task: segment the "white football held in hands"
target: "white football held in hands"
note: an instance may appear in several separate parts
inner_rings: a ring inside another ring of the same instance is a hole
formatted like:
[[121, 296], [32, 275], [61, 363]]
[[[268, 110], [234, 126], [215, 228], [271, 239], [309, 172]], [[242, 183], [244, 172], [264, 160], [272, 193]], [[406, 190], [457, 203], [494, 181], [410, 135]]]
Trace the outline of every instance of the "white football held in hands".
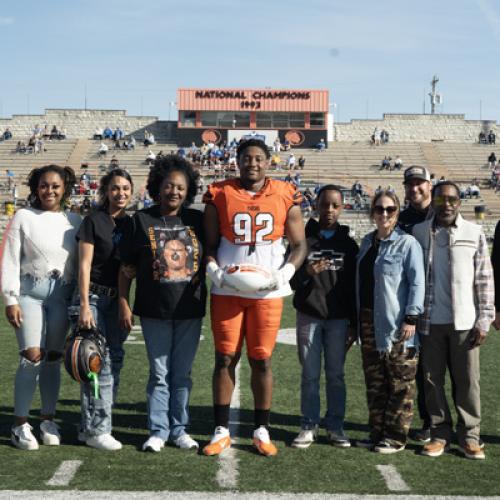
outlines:
[[234, 264], [225, 268], [224, 273], [223, 282], [241, 292], [253, 292], [268, 289], [273, 279], [272, 273], [266, 269], [256, 264], [244, 264]]

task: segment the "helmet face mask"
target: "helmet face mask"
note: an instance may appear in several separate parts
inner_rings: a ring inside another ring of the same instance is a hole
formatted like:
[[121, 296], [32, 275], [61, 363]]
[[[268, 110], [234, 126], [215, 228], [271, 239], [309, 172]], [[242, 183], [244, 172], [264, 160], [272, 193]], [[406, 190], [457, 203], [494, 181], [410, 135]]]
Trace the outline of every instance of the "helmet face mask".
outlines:
[[80, 382], [88, 382], [96, 380], [95, 375], [99, 374], [103, 365], [106, 352], [106, 340], [97, 328], [85, 329], [80, 327], [76, 327], [66, 341], [65, 352], [65, 368], [73, 379]]

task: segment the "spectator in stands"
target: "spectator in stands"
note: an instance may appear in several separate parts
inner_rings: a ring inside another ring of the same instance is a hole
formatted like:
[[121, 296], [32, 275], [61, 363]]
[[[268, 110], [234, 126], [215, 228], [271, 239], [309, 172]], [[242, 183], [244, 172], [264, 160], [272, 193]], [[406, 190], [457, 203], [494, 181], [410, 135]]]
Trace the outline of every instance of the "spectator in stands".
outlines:
[[[426, 168], [419, 166], [411, 166], [404, 171], [404, 178], [405, 198], [409, 204], [407, 208], [400, 213], [398, 220], [399, 227], [410, 234], [415, 225], [424, 221], [433, 215], [431, 207], [431, 193], [432, 187], [431, 180], [431, 176]], [[426, 407], [424, 385], [424, 377], [422, 364], [420, 359], [418, 366], [416, 375], [417, 395], [417, 406], [422, 425], [421, 429], [412, 433], [412, 438], [422, 443], [430, 442], [430, 417]]]
[[45, 139], [50, 139], [50, 133], [48, 124], [45, 124], [45, 125], [42, 132], [41, 136]]
[[127, 141], [125, 141], [125, 148], [128, 150], [135, 150], [136, 142], [134, 135], [131, 135], [129, 140]]
[[40, 137], [35, 140], [34, 150], [33, 148], [34, 154], [40, 154], [46, 151], [43, 140]]
[[186, 152], [184, 148], [183, 147], [179, 147], [177, 151], [177, 155], [182, 158], [185, 159], [186, 157]]
[[287, 166], [289, 170], [291, 170], [295, 169], [296, 161], [295, 155], [292, 153], [291, 153], [287, 161]]
[[109, 147], [103, 142], [102, 141], [99, 147], [98, 152], [99, 157], [102, 157], [106, 156], [107, 152], [109, 151]]
[[488, 160], [489, 168], [493, 169], [495, 166], [497, 159], [494, 151], [488, 156]]
[[375, 146], [379, 146], [381, 143], [381, 131], [377, 128], [379, 127], [375, 127], [373, 134], [373, 143]]
[[376, 195], [383, 191], [383, 189], [381, 185], [380, 185], [375, 189], [375, 193], [374, 194]]
[[383, 129], [380, 134], [381, 143], [383, 144], [387, 144], [389, 141], [389, 133], [384, 129]]
[[358, 194], [362, 195], [363, 193], [363, 189], [362, 184], [358, 181], [360, 180], [356, 180], [354, 184], [352, 185], [351, 190], [351, 196], [354, 197]]
[[430, 176], [430, 181], [432, 185], [432, 187], [436, 185], [438, 181], [436, 178], [434, 173], [433, 172]]
[[442, 175], [439, 180], [438, 183], [440, 183], [446, 181], [445, 177], [446, 176]]
[[386, 155], [382, 161], [381, 164], [380, 170], [391, 170], [391, 157]]
[[368, 234], [363, 238], [357, 260], [356, 286], [361, 349], [367, 394], [370, 433], [368, 440], [358, 441], [358, 445], [382, 454], [392, 454], [402, 451], [405, 447], [412, 418], [418, 355], [418, 337], [416, 333], [417, 318], [423, 311], [425, 288], [425, 277], [422, 250], [417, 241], [397, 226], [400, 205], [398, 197], [392, 192], [382, 191], [373, 198], [369, 215], [376, 225], [376, 230]]
[[301, 170], [303, 170], [305, 166], [306, 162], [306, 158], [302, 155], [301, 154], [298, 160], [298, 165]]
[[146, 129], [144, 133], [144, 139], [143, 143], [145, 147], [150, 146], [154, 144], [155, 143], [155, 139], [153, 133], [151, 133]]
[[281, 150], [281, 143], [279, 137], [276, 137], [275, 141], [273, 143], [273, 152], [275, 153], [279, 153]]
[[42, 135], [43, 130], [39, 124], [36, 124], [33, 130], [33, 136], [36, 138], [41, 137]]
[[3, 133], [2, 135], [2, 139], [5, 140], [10, 140], [12, 138], [12, 134], [9, 128], [7, 127]]
[[59, 139], [59, 130], [58, 130], [56, 125], [53, 125], [53, 126], [50, 133], [50, 139]]
[[386, 188], [386, 191], [393, 193], [395, 193], [395, 188], [390, 184], [388, 184]]
[[66, 139], [67, 135], [67, 131], [66, 128], [62, 127], [59, 130], [59, 134], [58, 139], [62, 140]]
[[479, 347], [485, 342], [491, 324], [495, 319], [494, 286], [488, 245], [481, 226], [464, 220], [460, 213], [459, 187], [450, 180], [435, 185], [432, 195], [432, 205], [434, 216], [413, 228], [413, 234], [422, 246], [426, 268], [426, 297], [423, 315], [419, 322], [427, 408], [431, 417], [431, 441], [424, 446], [421, 453], [426, 456], [438, 457], [448, 450], [453, 435], [453, 424], [445, 390], [446, 369], [450, 371], [452, 379], [452, 397], [458, 417], [456, 432], [460, 451], [467, 458], [476, 460], [485, 458], [484, 444], [480, 438], [481, 409], [480, 396], [480, 358]]
[[493, 145], [495, 144], [496, 140], [496, 136], [492, 129], [491, 131], [490, 129], [488, 136], [488, 144]]
[[7, 320], [15, 330], [18, 346], [19, 362], [15, 379], [14, 398], [15, 423], [11, 430], [11, 438], [13, 445], [22, 450], [37, 450], [39, 446], [28, 420], [34, 394], [39, 384], [42, 406], [41, 410], [40, 437], [45, 445], [59, 446], [61, 439], [59, 427], [54, 421], [60, 386], [60, 368], [68, 326], [67, 305], [75, 286], [77, 275], [76, 269], [77, 247], [75, 236], [81, 221], [79, 216], [65, 211], [65, 206], [75, 182], [74, 172], [68, 167], [64, 168], [54, 165], [48, 165], [31, 171], [28, 178], [30, 193], [31, 207], [18, 210], [4, 234], [4, 245], [2, 262], [1, 285]]
[[120, 128], [122, 127], [117, 127], [114, 132], [113, 136], [115, 141], [119, 141], [124, 138], [124, 131]]
[[113, 133], [112, 129], [108, 126], [106, 126], [105, 130], [104, 128], [103, 137], [105, 139], [112, 139], [113, 137]]
[[402, 160], [398, 154], [394, 162], [394, 169], [399, 171], [403, 167], [403, 163]]
[[293, 183], [298, 187], [300, 187], [302, 180], [302, 178], [300, 172], [297, 172], [294, 177], [293, 179]]
[[103, 140], [103, 129], [99, 127], [96, 127], [93, 138], [95, 140]]
[[319, 142], [316, 146], [316, 150], [319, 152], [323, 152], [326, 148], [326, 146], [325, 142], [323, 138], [321, 138]]
[[298, 353], [301, 366], [301, 429], [291, 446], [302, 449], [307, 448], [318, 438], [320, 419], [320, 387], [322, 356], [325, 360], [326, 392], [326, 414], [323, 424], [326, 428], [328, 442], [336, 447], [350, 448], [350, 442], [344, 431], [344, 422], [346, 406], [346, 389], [344, 377], [344, 367], [346, 352], [355, 337], [356, 325], [356, 299], [354, 283], [358, 245], [349, 235], [349, 227], [339, 224], [338, 220], [343, 208], [343, 196], [338, 185], [325, 185], [318, 194], [319, 222], [312, 218], [308, 222], [305, 229], [309, 254], [326, 250], [338, 253], [338, 262], [325, 258], [306, 260], [297, 271], [290, 283], [295, 292], [293, 304], [297, 312], [296, 323]]
[[18, 153], [25, 153], [27, 152], [27, 148], [24, 142], [22, 141], [18, 141], [16, 147], [15, 152]]
[[117, 168], [119, 168], [119, 161], [115, 154], [113, 155], [110, 161], [109, 167], [108, 168], [108, 172], [109, 172]]
[[150, 148], [146, 157], [145, 161], [147, 165], [151, 165], [154, 164], [156, 157], [156, 155]]
[[479, 134], [479, 144], [487, 144], [487, 137], [486, 135], [482, 130]]
[[283, 145], [283, 150], [285, 151], [289, 151], [291, 149], [291, 145], [289, 140], [285, 138]]
[[480, 189], [478, 185], [474, 183], [472, 183], [467, 187], [466, 191], [466, 195], [471, 198], [473, 197], [478, 198], [480, 197]]

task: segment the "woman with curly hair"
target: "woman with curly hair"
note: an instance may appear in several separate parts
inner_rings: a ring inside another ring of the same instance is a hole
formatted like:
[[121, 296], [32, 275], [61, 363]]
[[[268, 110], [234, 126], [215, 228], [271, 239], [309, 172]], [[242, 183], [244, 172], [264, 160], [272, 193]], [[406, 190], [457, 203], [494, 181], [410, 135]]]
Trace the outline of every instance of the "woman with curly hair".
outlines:
[[75, 236], [81, 221], [80, 216], [66, 211], [66, 204], [75, 183], [75, 175], [71, 168], [54, 165], [48, 165], [31, 171], [28, 179], [31, 207], [18, 210], [4, 234], [4, 244], [1, 287], [4, 299], [6, 317], [15, 330], [19, 348], [20, 360], [15, 379], [14, 400], [15, 421], [11, 434], [12, 445], [24, 450], [37, 450], [39, 446], [28, 419], [32, 401], [38, 382], [40, 389], [42, 407], [41, 412], [40, 437], [44, 445], [59, 445], [61, 439], [59, 428], [54, 419], [60, 384], [60, 366], [68, 327], [67, 310], [76, 279], [78, 249]]
[[133, 184], [130, 174], [125, 170], [117, 168], [101, 178], [99, 190], [99, 208], [84, 219], [77, 234], [79, 245], [79, 286], [73, 300], [73, 306], [70, 310], [71, 322], [85, 329], [97, 327], [105, 338], [107, 347], [103, 367], [99, 375], [100, 398], [95, 398], [89, 383], [81, 383], [81, 408], [82, 414], [79, 439], [94, 448], [109, 451], [121, 449], [122, 444], [111, 435], [112, 423], [112, 406], [116, 397], [124, 355], [123, 344], [129, 332], [119, 327], [118, 308], [118, 277], [120, 266], [118, 248], [126, 221], [130, 218], [125, 211], [130, 201], [133, 190]]
[[[198, 443], [187, 434], [186, 428], [189, 423], [188, 403], [192, 384], [190, 374], [199, 341], [206, 300], [205, 272], [202, 259], [204, 238], [201, 212], [187, 207], [192, 203], [196, 194], [198, 174], [189, 162], [175, 154], [158, 158], [149, 173], [147, 189], [155, 203], [152, 207], [139, 211], [133, 216], [120, 245], [120, 256], [124, 266], [135, 266], [137, 283], [133, 313], [140, 317], [141, 324], [149, 361], [150, 373], [147, 389], [149, 439], [143, 444], [143, 451], [159, 452], [168, 440], [181, 449], [198, 449]], [[120, 274], [119, 282], [121, 326], [131, 330], [133, 318], [128, 301], [128, 283], [124, 275]]]

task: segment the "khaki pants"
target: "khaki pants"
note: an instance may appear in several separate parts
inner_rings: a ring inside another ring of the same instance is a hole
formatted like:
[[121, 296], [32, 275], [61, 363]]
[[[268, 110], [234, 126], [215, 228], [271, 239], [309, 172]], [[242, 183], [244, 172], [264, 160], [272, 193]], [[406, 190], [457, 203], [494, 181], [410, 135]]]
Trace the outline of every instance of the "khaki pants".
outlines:
[[470, 331], [455, 331], [453, 325], [431, 325], [430, 334], [421, 337], [422, 341], [422, 357], [424, 373], [426, 402], [431, 421], [431, 438], [450, 443], [453, 426], [450, 410], [444, 389], [446, 369], [449, 367], [452, 382], [454, 403], [457, 413], [457, 431], [458, 443], [462, 446], [467, 442], [478, 442], [480, 435], [480, 374], [479, 347], [470, 349]]

